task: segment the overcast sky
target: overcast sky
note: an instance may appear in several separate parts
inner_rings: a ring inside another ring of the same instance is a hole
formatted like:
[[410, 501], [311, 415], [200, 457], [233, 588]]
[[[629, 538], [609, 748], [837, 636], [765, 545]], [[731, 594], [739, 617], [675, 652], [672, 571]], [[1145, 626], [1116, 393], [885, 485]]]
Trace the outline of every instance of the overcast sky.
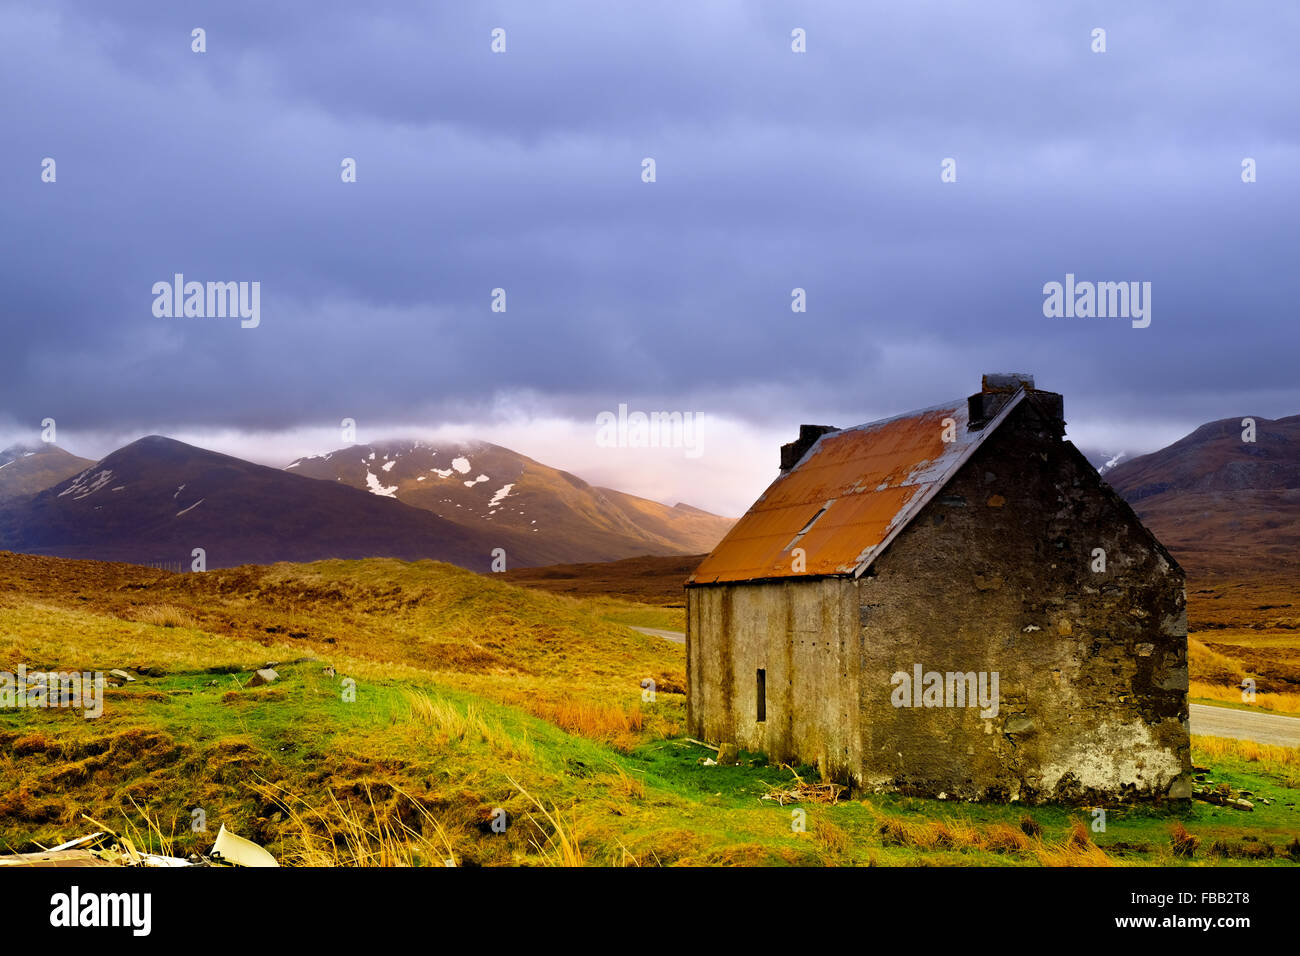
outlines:
[[[0, 186], [4, 347], [0, 348], [0, 442], [38, 440], [41, 419], [57, 420], [59, 445], [93, 458], [143, 434], [160, 432], [274, 465], [341, 446], [340, 420], [356, 419], [359, 439], [473, 434], [626, 491], [738, 514], [775, 474], [778, 447], [805, 421], [846, 426], [969, 394], [984, 371], [1031, 371], [1040, 386], [1064, 393], [1070, 437], [1083, 448], [1132, 453], [1153, 450], [1212, 418], [1300, 413], [1297, 240], [1300, 175], [1300, 7], [1285, 3], [1178, 3], [1089, 3], [621, 2], [208, 4], [49, 1], [0, 4]], [[702, 413], [701, 454], [598, 447], [595, 416], [619, 407]], [[1151, 282], [1151, 320], [1045, 317], [1043, 286], [1070, 273], [1080, 281]], [[154, 316], [154, 283], [186, 280], [260, 282], [260, 326], [243, 329], [238, 319]], [[341, 181], [343, 158], [356, 159], [356, 183]], [[806, 289], [807, 312], [791, 311], [794, 288]], [[791, 51], [793, 29], [806, 30], [806, 53]], [[194, 27], [206, 30], [206, 53], [192, 52]], [[506, 312], [491, 311], [494, 288], [506, 290]], [[956, 160], [956, 182], [940, 181], [946, 158]], [[496, 27], [505, 29], [506, 53], [490, 49]], [[1242, 182], [1244, 159], [1254, 159], [1257, 182]], [[654, 158], [656, 182], [643, 182], [644, 158]], [[55, 159], [55, 182], [42, 182], [44, 159]]]

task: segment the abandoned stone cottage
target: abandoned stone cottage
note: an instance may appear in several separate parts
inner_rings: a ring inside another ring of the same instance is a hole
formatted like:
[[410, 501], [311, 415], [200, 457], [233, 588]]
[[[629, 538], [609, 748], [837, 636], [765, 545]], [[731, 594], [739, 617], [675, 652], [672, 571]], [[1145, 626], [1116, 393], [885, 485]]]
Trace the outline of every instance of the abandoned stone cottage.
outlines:
[[781, 474], [687, 581], [688, 729], [702, 739], [764, 753], [773, 761], [817, 764], [828, 775], [860, 787], [966, 799], [1061, 800], [1180, 798], [1190, 795], [1185, 589], [1182, 568], [1064, 435], [1063, 396], [1037, 389], [1029, 375], [985, 375], [980, 391], [966, 399], [850, 429], [803, 425], [799, 440], [781, 448]]

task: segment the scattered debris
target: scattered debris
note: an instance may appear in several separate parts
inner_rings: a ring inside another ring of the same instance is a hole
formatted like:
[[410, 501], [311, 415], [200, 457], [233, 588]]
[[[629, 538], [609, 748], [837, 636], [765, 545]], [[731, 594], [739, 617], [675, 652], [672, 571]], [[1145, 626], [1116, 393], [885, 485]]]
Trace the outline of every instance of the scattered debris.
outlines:
[[1221, 784], [1213, 789], [1207, 786], [1193, 791], [1193, 797], [1202, 801], [1221, 806], [1247, 811], [1253, 811], [1255, 805], [1250, 801], [1241, 797], [1234, 797], [1229, 787], [1225, 784]]
[[28, 867], [103, 867], [116, 866], [120, 864], [102, 859], [93, 851], [76, 849], [57, 852], [47, 851], [39, 851], [34, 853], [0, 856], [0, 868], [9, 866]]
[[783, 807], [786, 803], [803, 802], [838, 803], [840, 796], [848, 791], [847, 787], [833, 782], [807, 783], [788, 765], [781, 765], [792, 772], [794, 780], [791, 784], [782, 785], [764, 784], [768, 791], [758, 799], [775, 800]]
[[212, 858], [217, 861], [245, 867], [279, 867], [278, 863], [265, 849], [250, 841], [228, 832], [223, 823], [211, 852]]
[[0, 866], [37, 867], [131, 867], [162, 868], [229, 865], [253, 867], [279, 867], [277, 862], [263, 847], [228, 832], [223, 824], [212, 849], [207, 857], [194, 854], [189, 859], [139, 851], [131, 840], [106, 828], [50, 848], [28, 853], [0, 855]]
[[717, 752], [720, 748], [718, 747], [693, 738], [688, 737], [684, 738], [685, 741]]

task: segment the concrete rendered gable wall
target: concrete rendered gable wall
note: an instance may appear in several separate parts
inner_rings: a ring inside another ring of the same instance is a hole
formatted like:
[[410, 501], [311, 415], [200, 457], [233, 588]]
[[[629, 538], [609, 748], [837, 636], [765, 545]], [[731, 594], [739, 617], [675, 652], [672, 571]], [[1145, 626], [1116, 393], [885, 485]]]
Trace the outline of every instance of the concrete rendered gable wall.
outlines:
[[[836, 777], [849, 778], [860, 765], [857, 669], [861, 659], [858, 637], [857, 581], [843, 578], [815, 578], [774, 582], [688, 588], [687, 629], [688, 728], [691, 735], [710, 742], [734, 742], [746, 750], [765, 752], [772, 762], [796, 761], [823, 766]], [[757, 669], [766, 674], [766, 721], [758, 722]]]
[[[1106, 797], [1188, 796], [1190, 777], [1184, 575], [1073, 447], [1053, 438], [1027, 402], [999, 428], [860, 580], [862, 785], [958, 798], [1082, 801]], [[892, 675], [913, 672], [917, 663], [927, 672], [999, 672], [1000, 701], [997, 716], [986, 720], [973, 707], [894, 707]], [[1106, 571], [1091, 571], [1094, 548], [1105, 549]]]

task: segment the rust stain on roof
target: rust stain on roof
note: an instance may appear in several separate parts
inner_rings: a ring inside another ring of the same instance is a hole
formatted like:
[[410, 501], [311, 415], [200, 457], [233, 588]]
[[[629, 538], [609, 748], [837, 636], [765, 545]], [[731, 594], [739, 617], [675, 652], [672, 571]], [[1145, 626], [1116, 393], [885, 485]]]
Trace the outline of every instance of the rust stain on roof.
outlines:
[[[1022, 392], [982, 429], [970, 431], [965, 400], [823, 435], [792, 470], [778, 477], [693, 573], [688, 585], [789, 577], [860, 574], [1019, 402]], [[795, 572], [793, 550], [801, 547], [806, 557], [804, 570]], [[950, 420], [952, 441], [944, 442], [945, 420]]]

